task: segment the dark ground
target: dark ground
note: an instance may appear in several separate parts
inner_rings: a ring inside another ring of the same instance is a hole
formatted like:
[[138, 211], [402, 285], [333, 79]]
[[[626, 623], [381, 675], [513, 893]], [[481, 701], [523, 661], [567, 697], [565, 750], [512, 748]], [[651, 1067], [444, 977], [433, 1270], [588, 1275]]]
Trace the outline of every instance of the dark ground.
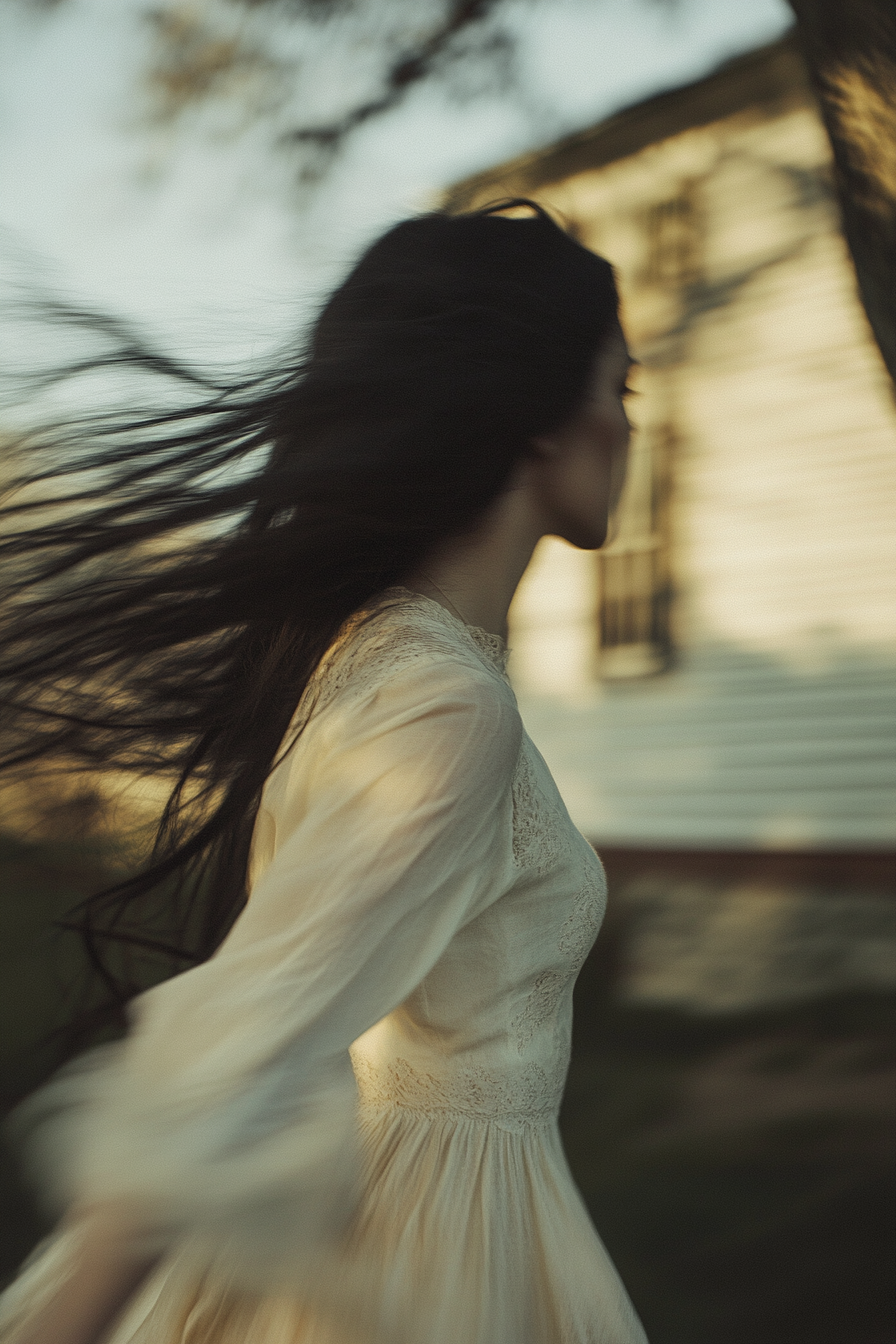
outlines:
[[896, 1337], [894, 1118], [896, 1089], [893, 1055], [894, 1005], [878, 996], [824, 1002], [783, 1012], [704, 1020], [678, 1012], [633, 1010], [600, 998], [586, 966], [579, 994], [576, 1042], [561, 1124], [569, 1160], [597, 1225], [644, 1321], [651, 1344], [892, 1344]]
[[[575, 1053], [561, 1122], [570, 1162], [599, 1229], [644, 1320], [651, 1344], [896, 1344], [893, 1125], [896, 1097], [893, 1051], [896, 1004], [880, 996], [857, 996], [770, 1012], [711, 1018], [626, 1006], [612, 990], [611, 939], [600, 940], [578, 983]], [[37, 1043], [61, 1012], [60, 985], [72, 963], [74, 942], [48, 948], [48, 921], [96, 885], [103, 869], [102, 852], [88, 844], [31, 846], [0, 839], [0, 992], [4, 1093], [7, 1105], [45, 1075], [53, 1056]], [[7, 1154], [0, 1172], [4, 1213], [0, 1235], [0, 1273], [7, 1278], [44, 1228]]]

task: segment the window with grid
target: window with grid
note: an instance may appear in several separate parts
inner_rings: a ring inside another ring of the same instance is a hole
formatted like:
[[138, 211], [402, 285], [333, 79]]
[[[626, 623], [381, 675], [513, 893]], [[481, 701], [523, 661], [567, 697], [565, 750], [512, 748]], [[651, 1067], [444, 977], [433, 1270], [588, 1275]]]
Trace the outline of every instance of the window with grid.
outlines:
[[626, 486], [617, 514], [615, 536], [598, 555], [599, 581], [598, 633], [600, 675], [607, 678], [637, 677], [660, 672], [670, 665], [672, 650], [671, 627], [671, 583], [668, 516], [668, 478], [675, 437], [670, 426], [666, 425], [634, 437]]
[[[645, 370], [646, 394], [639, 408], [645, 426], [633, 434], [626, 485], [616, 518], [613, 539], [597, 556], [599, 602], [597, 620], [600, 676], [609, 679], [637, 677], [664, 671], [672, 661], [672, 595], [670, 519], [670, 484], [676, 441], [672, 369], [659, 365]], [[664, 301], [665, 324], [677, 326], [686, 289], [696, 279], [701, 248], [701, 218], [696, 183], [684, 183], [673, 198], [651, 205], [633, 225], [644, 230], [644, 262], [639, 275], [634, 278], [632, 300], [636, 305], [642, 295], [652, 307], [658, 294]], [[653, 334], [669, 342], [669, 327]]]

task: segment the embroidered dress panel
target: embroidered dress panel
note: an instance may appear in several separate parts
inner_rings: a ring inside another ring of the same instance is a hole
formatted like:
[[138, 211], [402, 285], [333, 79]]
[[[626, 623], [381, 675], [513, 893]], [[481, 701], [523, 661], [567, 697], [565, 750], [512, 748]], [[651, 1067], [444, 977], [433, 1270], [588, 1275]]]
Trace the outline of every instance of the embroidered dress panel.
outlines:
[[[600, 861], [572, 824], [544, 761], [522, 729], [501, 641], [464, 623], [429, 599], [396, 587], [350, 624], [317, 669], [263, 796], [253, 843], [250, 901], [214, 958], [143, 995], [134, 1006], [130, 1036], [51, 1082], [32, 1109], [53, 1117], [43, 1127], [39, 1160], [62, 1201], [122, 1199], [137, 1209], [162, 1256], [159, 1268], [114, 1331], [110, 1344], [507, 1344], [645, 1344], [642, 1328], [572, 1182], [556, 1121], [569, 1060], [573, 983], [604, 915], [605, 883]], [[1, 1298], [0, 1341], [13, 1333], [73, 1261], [76, 1229], [53, 1237]]]

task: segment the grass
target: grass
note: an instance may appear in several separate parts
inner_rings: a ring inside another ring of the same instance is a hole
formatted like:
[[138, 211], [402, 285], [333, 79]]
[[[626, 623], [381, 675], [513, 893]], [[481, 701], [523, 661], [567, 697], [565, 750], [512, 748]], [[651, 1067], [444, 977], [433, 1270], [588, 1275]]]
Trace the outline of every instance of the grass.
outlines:
[[652, 1344], [892, 1344], [896, 1337], [896, 1296], [894, 1292], [893, 1039], [896, 1004], [881, 996], [860, 996], [723, 1019], [628, 1008], [603, 991], [595, 966], [585, 968], [578, 990], [576, 1042], [561, 1124], [570, 1164], [595, 1220], [643, 1319]]

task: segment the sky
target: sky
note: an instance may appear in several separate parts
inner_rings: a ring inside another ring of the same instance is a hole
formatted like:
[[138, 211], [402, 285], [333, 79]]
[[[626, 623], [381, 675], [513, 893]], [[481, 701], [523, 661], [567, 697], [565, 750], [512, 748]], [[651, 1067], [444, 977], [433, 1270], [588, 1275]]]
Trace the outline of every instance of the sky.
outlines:
[[[520, 95], [495, 91], [463, 104], [438, 86], [419, 87], [401, 108], [362, 129], [314, 197], [295, 191], [295, 162], [275, 147], [276, 125], [270, 119], [231, 116], [228, 127], [197, 112], [166, 128], [148, 126], [139, 114], [141, 81], [148, 57], [147, 0], [69, 0], [48, 9], [19, 0], [6, 0], [0, 15], [0, 263], [13, 282], [38, 282], [56, 293], [128, 317], [174, 352], [216, 362], [254, 357], [295, 328], [368, 240], [397, 218], [432, 204], [450, 182], [601, 120], [620, 108], [703, 75], [722, 60], [778, 38], [792, 22], [784, 0], [510, 0], [506, 17], [516, 37]], [[340, 95], [338, 53], [323, 51], [305, 64], [334, 95]], [[193, 0], [196, 13], [222, 6], [219, 0]], [[292, 108], [303, 112], [300, 89]]]

